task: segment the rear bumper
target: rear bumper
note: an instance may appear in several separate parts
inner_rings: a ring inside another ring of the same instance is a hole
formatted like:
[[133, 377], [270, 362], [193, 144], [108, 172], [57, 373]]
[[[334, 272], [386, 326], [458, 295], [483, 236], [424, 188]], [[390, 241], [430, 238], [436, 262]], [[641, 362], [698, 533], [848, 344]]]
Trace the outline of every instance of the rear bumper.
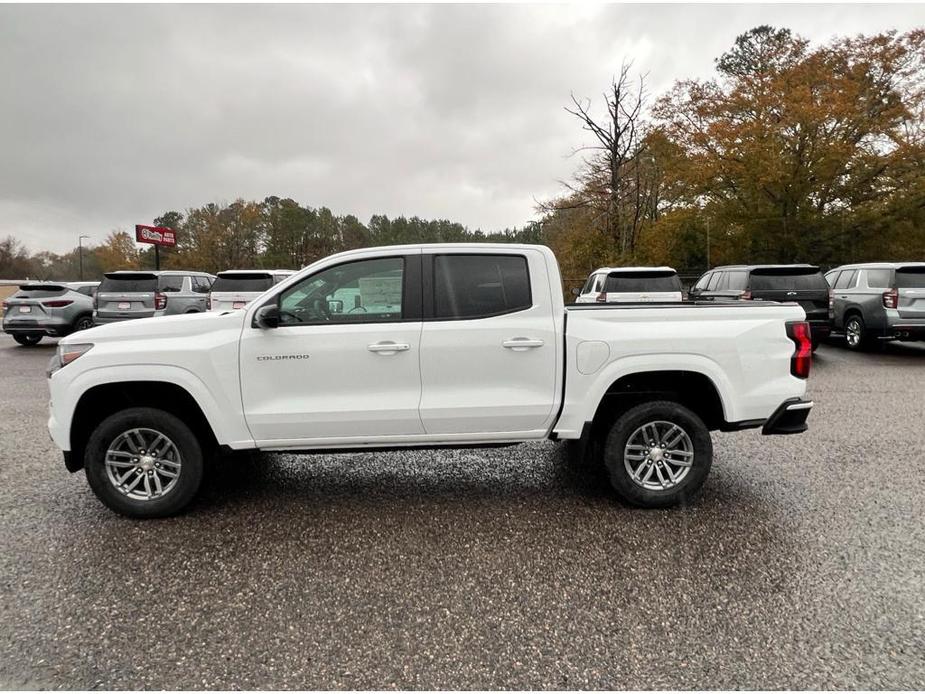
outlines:
[[797, 434], [805, 432], [808, 428], [806, 421], [814, 403], [800, 398], [791, 398], [780, 405], [766, 421], [762, 429], [762, 434], [769, 435], [780, 435]]
[[890, 321], [882, 339], [917, 340], [925, 340], [925, 322], [914, 320], [909, 320], [897, 319], [894, 321]]
[[3, 331], [9, 334], [19, 334], [40, 333], [54, 336], [67, 334], [71, 331], [72, 327], [70, 323], [66, 320], [58, 318], [46, 318], [41, 320], [16, 320], [8, 319], [3, 322]]

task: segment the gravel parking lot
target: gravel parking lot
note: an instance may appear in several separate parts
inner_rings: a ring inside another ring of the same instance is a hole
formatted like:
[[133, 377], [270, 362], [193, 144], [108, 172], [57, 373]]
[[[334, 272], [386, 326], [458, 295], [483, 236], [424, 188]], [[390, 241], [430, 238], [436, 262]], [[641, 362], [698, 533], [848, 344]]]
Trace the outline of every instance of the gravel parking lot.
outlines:
[[617, 504], [599, 480], [572, 471], [561, 446], [550, 443], [503, 449], [333, 456], [242, 457], [216, 467], [193, 511], [175, 519], [139, 522], [119, 518], [96, 501], [81, 474], [69, 475], [45, 430], [47, 392], [43, 375], [54, 341], [29, 350], [0, 335], [0, 686], [39, 688], [669, 688], [924, 688], [925, 676], [925, 346], [889, 345], [883, 353], [855, 354], [831, 345], [820, 348], [809, 387], [816, 404], [807, 435], [765, 438], [756, 432], [715, 435], [715, 466], [701, 498], [691, 508], [643, 512]]

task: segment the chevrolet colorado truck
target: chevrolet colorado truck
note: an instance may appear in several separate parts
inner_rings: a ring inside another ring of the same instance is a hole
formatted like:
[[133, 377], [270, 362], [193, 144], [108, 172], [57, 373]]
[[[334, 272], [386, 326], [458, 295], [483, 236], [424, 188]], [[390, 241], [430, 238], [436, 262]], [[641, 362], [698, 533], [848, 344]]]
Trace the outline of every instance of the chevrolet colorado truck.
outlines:
[[641, 507], [664, 507], [690, 499], [703, 484], [712, 463], [711, 432], [761, 427], [766, 435], [804, 432], [812, 402], [803, 399], [811, 360], [811, 334], [802, 308], [795, 304], [769, 302], [564, 305], [558, 263], [545, 246], [497, 244], [438, 244], [361, 249], [324, 258], [274, 286], [244, 308], [228, 312], [153, 318], [100, 326], [62, 339], [48, 371], [51, 399], [48, 427], [69, 471], [84, 469], [89, 485], [102, 502], [115, 511], [135, 518], [176, 514], [194, 499], [203, 477], [205, 459], [225, 451], [255, 450], [301, 452], [497, 446], [547, 439], [573, 442], [584, 460], [604, 465], [618, 497]]

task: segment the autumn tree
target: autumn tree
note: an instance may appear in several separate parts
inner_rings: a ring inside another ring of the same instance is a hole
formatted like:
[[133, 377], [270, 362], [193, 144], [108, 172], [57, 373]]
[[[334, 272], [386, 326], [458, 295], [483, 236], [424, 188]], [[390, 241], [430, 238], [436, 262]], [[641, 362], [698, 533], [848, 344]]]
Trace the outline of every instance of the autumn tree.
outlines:
[[95, 257], [100, 269], [104, 272], [120, 270], [137, 269], [139, 265], [139, 257], [134, 238], [124, 230], [115, 230], [108, 235], [103, 243], [93, 248], [91, 253]]
[[[925, 34], [922, 30], [837, 40], [816, 48], [786, 30], [761, 26], [738, 37], [732, 49], [718, 59], [716, 79], [680, 81], [656, 103], [653, 113], [667, 138], [683, 152], [673, 167], [683, 181], [682, 200], [708, 214], [719, 237], [736, 237], [739, 243], [726, 260], [834, 262], [884, 257], [884, 238], [896, 233], [897, 225], [922, 216], [923, 196], [922, 88]], [[900, 242], [887, 255], [919, 253], [923, 250]], [[912, 222], [912, 240], [921, 238], [921, 222]]]

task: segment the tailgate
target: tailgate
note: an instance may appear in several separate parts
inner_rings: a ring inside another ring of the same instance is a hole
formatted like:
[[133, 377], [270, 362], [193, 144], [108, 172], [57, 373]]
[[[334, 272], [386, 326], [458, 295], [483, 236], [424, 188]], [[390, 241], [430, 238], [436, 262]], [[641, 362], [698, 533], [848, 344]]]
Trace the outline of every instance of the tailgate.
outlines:
[[224, 311], [242, 308], [255, 298], [261, 294], [261, 292], [213, 292], [210, 294], [211, 310], [216, 311]]

